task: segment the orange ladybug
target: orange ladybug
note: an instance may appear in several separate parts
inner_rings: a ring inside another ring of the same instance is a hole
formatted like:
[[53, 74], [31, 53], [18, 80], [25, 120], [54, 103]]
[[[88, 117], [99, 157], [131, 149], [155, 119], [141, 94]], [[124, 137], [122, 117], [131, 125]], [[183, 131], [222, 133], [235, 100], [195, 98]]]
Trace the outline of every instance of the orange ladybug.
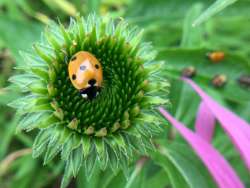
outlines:
[[218, 63], [222, 61], [223, 59], [224, 61], [225, 56], [224, 52], [220, 51], [216, 51], [216, 52], [207, 53], [207, 55], [206, 55], [209, 59], [211, 61], [214, 63]]
[[68, 65], [68, 73], [71, 81], [74, 87], [79, 90], [80, 94], [85, 98], [91, 99], [95, 98], [98, 94], [100, 92], [103, 80], [103, 74], [102, 67], [100, 63], [96, 58], [95, 56], [90, 53], [86, 51], [80, 51], [73, 55]]

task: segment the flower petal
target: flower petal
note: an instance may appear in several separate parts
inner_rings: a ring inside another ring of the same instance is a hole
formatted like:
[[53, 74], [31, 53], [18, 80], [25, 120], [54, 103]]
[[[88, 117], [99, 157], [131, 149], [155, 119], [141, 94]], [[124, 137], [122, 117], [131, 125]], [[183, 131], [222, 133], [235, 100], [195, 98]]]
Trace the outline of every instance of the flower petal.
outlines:
[[216, 122], [215, 117], [211, 112], [210, 110], [204, 102], [201, 102], [199, 108], [197, 115], [196, 121], [195, 123], [195, 127], [196, 133], [202, 137], [204, 139], [209, 142], [211, 142], [214, 130], [215, 124]]
[[245, 121], [229, 110], [220, 105], [209, 96], [197, 85], [191, 80], [186, 78], [181, 78], [187, 83], [199, 94], [203, 101], [208, 107], [220, 123], [222, 127], [226, 132], [229, 136], [231, 140], [236, 147], [244, 161], [245, 161], [247, 167], [250, 171], [250, 125]]
[[220, 188], [244, 188], [243, 184], [232, 168], [224, 158], [220, 155], [216, 149], [215, 149], [207, 142], [201, 137], [194, 133], [188, 129], [182, 124], [176, 120], [166, 111], [162, 108], [160, 106], [159, 110], [164, 117], [171, 122], [171, 123], [180, 133], [192, 147], [197, 154], [201, 159], [209, 170], [211, 174]]

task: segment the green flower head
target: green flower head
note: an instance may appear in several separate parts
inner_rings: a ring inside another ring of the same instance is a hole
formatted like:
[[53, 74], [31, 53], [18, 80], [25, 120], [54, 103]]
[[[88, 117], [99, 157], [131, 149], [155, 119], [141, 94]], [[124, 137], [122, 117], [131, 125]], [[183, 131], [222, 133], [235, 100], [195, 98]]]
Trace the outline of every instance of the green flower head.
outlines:
[[[45, 32], [40, 43], [34, 45], [34, 53], [22, 53], [24, 64], [21, 68], [26, 72], [9, 79], [20, 86], [25, 96], [9, 104], [16, 108], [22, 118], [19, 123], [18, 130], [26, 130], [39, 129], [39, 133], [36, 138], [33, 147], [33, 156], [37, 157], [43, 153], [45, 164], [51, 161], [60, 151], [62, 159], [66, 161], [66, 168], [62, 185], [66, 185], [70, 177], [76, 176], [82, 165], [90, 176], [94, 166], [98, 164], [101, 169], [110, 168], [115, 171], [128, 168], [128, 163], [132, 161], [135, 152], [145, 153], [154, 146], [151, 141], [153, 135], [157, 134], [160, 130], [161, 121], [154, 107], [168, 103], [166, 96], [168, 88], [168, 82], [161, 77], [161, 63], [154, 61], [155, 53], [150, 44], [141, 42], [142, 34], [141, 30], [136, 27], [132, 27], [122, 20], [116, 22], [108, 18], [100, 18], [91, 14], [87, 19], [79, 17], [75, 20], [71, 18], [70, 25], [66, 28], [61, 24], [51, 23]], [[101, 90], [98, 96], [91, 100], [83, 98], [79, 92], [71, 83], [68, 72], [68, 65], [71, 58], [79, 51], [86, 51], [90, 53], [100, 62], [103, 72], [103, 81]]]

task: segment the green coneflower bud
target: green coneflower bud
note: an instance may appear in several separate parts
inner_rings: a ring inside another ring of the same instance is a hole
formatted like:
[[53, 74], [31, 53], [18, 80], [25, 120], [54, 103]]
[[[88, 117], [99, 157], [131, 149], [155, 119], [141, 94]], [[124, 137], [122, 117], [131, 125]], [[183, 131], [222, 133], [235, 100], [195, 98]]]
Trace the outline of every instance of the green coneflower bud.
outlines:
[[[151, 143], [152, 136], [160, 130], [160, 121], [153, 107], [164, 104], [168, 104], [168, 100], [164, 97], [168, 86], [167, 81], [162, 78], [160, 72], [160, 63], [154, 60], [155, 53], [150, 44], [141, 42], [142, 33], [138, 28], [130, 27], [124, 20], [116, 24], [110, 19], [102, 19], [91, 14], [86, 20], [80, 17], [76, 20], [72, 19], [68, 28], [54, 23], [45, 31], [45, 39], [34, 47], [35, 54], [22, 53], [25, 59], [24, 74], [12, 77], [11, 81], [18, 84], [26, 92], [26, 96], [11, 103], [23, 117], [19, 125], [19, 129], [30, 130], [36, 128], [40, 129], [33, 146], [33, 156], [36, 157], [45, 152], [44, 162], [47, 163], [51, 160], [60, 152], [66, 163], [66, 167], [62, 186], [66, 185], [71, 176], [76, 176], [81, 166], [85, 165], [86, 174], [90, 175], [94, 165], [98, 165], [103, 169], [110, 167], [115, 171], [121, 168], [126, 170], [133, 157], [135, 151], [144, 152], [153, 147]], [[68, 65], [72, 57], [79, 51], [86, 51], [95, 57], [102, 66], [103, 74], [103, 82], [99, 94], [91, 100], [82, 97], [78, 90], [71, 83], [68, 72]]]

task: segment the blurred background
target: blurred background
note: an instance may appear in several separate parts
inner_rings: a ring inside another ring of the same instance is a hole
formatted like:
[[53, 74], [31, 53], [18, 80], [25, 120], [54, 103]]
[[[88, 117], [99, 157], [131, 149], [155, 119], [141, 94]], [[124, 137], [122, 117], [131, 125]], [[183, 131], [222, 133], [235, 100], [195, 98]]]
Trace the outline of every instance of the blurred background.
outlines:
[[[14, 110], [6, 105], [21, 95], [17, 87], [11, 84], [8, 80], [10, 76], [21, 71], [14, 67], [22, 66], [23, 60], [18, 52], [23, 51], [30, 51], [34, 42], [39, 40], [42, 32], [50, 20], [59, 21], [66, 25], [70, 22], [70, 17], [74, 17], [78, 14], [85, 16], [93, 12], [99, 15], [108, 15], [116, 19], [125, 18], [128, 22], [144, 29], [145, 33], [144, 41], [150, 41], [158, 51], [157, 60], [166, 60], [164, 71], [171, 84], [170, 93], [171, 105], [170, 109], [176, 118], [192, 128], [199, 100], [191, 90], [176, 79], [180, 76], [185, 68], [192, 67], [196, 72], [195, 80], [211, 95], [218, 101], [232, 110], [250, 123], [250, 87], [249, 78], [247, 82], [242, 82], [242, 77], [250, 77], [250, 0], [244, 0], [238, 1], [204, 23], [196, 27], [192, 27], [193, 21], [208, 7], [215, 1], [211, 0], [118, 0], [10, 0], [0, 0], [0, 188], [42, 188], [59, 187], [64, 165], [59, 159], [44, 167], [41, 159], [31, 159], [31, 148], [37, 131], [27, 132], [16, 132], [16, 127], [18, 123], [18, 118], [15, 114]], [[159, 165], [149, 161], [129, 187], [157, 187], [171, 188], [165, 171]], [[220, 128], [216, 128], [214, 144], [235, 168], [247, 187], [250, 187], [250, 178], [238, 155]], [[83, 172], [73, 181], [69, 187], [126, 187], [126, 181], [122, 174], [111, 176], [109, 172], [96, 171], [90, 182], [87, 182]], [[167, 130], [160, 139], [165, 139], [172, 142], [185, 144], [179, 136], [172, 130]], [[221, 50], [226, 56], [217, 63], [206, 57], [207, 53]], [[214, 77], [220, 75], [224, 76], [222, 81], [224, 86], [216, 86], [213, 82]]]

